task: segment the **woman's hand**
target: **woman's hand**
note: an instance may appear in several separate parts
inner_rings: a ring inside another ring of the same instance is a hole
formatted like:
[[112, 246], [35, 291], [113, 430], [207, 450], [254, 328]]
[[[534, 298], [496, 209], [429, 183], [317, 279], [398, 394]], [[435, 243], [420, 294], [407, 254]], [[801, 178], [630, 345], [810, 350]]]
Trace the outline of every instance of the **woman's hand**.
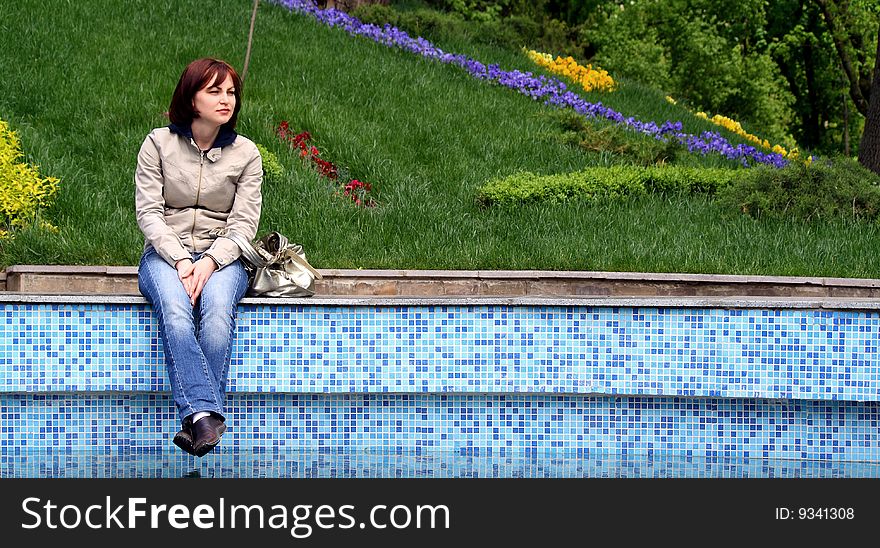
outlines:
[[192, 296], [194, 287], [192, 274], [195, 266], [193, 262], [189, 259], [183, 259], [176, 262], [175, 267], [178, 273], [179, 278], [192, 302], [194, 303], [194, 300]]
[[216, 263], [209, 256], [205, 256], [194, 263], [189, 259], [182, 259], [175, 264], [180, 279], [188, 295], [193, 306], [200, 295], [204, 286], [217, 267]]
[[193, 290], [190, 296], [191, 302], [194, 306], [196, 301], [200, 295], [204, 286], [210, 277], [217, 269], [217, 265], [210, 256], [202, 256], [194, 265], [191, 275]]

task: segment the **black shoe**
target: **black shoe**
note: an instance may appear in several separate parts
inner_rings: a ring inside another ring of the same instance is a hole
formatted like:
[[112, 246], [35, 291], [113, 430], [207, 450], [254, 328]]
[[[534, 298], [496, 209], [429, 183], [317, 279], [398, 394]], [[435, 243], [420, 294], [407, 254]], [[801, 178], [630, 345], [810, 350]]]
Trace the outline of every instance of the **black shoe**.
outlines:
[[193, 455], [195, 454], [193, 450], [193, 439], [192, 424], [190, 418], [186, 418], [183, 422], [181, 430], [173, 437], [173, 443], [179, 447], [188, 454]]
[[196, 457], [201, 457], [210, 452], [219, 442], [221, 437], [226, 430], [226, 425], [222, 420], [213, 414], [199, 420], [192, 425], [193, 453]]

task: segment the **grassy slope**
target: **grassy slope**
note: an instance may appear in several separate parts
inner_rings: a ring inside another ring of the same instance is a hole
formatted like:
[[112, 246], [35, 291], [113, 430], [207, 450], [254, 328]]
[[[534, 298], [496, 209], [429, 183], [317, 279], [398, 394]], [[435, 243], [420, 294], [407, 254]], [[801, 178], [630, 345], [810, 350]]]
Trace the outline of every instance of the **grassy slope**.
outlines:
[[[813, 226], [757, 223], [741, 216], [726, 217], [704, 198], [657, 199], [617, 205], [529, 206], [516, 211], [478, 210], [473, 203], [474, 190], [488, 178], [524, 170], [540, 173], [562, 172], [609, 160], [558, 145], [546, 137], [555, 131], [546, 107], [508, 90], [475, 81], [459, 69], [430, 62], [328, 28], [264, 3], [260, 10], [239, 131], [277, 153], [290, 172], [286, 180], [264, 185], [265, 204], [261, 230], [278, 229], [304, 245], [314, 265], [324, 268], [412, 268], [614, 270], [814, 275], [875, 277], [880, 269], [875, 226], [843, 222]], [[0, 41], [0, 69], [11, 77], [0, 79], [0, 116], [20, 132], [31, 161], [62, 180], [62, 191], [49, 217], [62, 229], [58, 236], [26, 231], [0, 249], [0, 264], [136, 264], [143, 240], [134, 220], [132, 175], [137, 149], [149, 129], [166, 123], [162, 116], [180, 71], [193, 58], [213, 54], [241, 67], [251, 4], [250, 0], [222, 0], [205, 10], [200, 3], [164, 0], [53, 4], [28, 0], [5, 6]], [[286, 118], [294, 129], [311, 131], [325, 158], [350, 168], [352, 176], [373, 183], [382, 206], [375, 210], [361, 210], [330, 197], [328, 188], [273, 136], [274, 125]], [[602, 96], [602, 101], [625, 113], [660, 122], [668, 118], [685, 120], [688, 131], [712, 128], [664, 101], [661, 92], [626, 85], [618, 94]], [[442, 46], [509, 69], [536, 70], [526, 59], [506, 52], [462, 44]]]

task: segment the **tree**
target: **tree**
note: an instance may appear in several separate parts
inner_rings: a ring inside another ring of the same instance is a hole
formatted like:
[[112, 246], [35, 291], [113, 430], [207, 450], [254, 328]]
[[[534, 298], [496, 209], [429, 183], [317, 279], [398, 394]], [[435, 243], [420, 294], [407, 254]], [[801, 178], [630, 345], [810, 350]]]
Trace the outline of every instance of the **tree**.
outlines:
[[878, 42], [874, 68], [873, 81], [869, 93], [869, 103], [866, 115], [865, 129], [859, 146], [859, 162], [870, 170], [880, 174], [880, 27], [878, 27]]
[[615, 75], [660, 88], [677, 99], [686, 101], [693, 109], [728, 116], [756, 130], [762, 137], [788, 147], [794, 145], [787, 129], [793, 116], [792, 106], [795, 99], [771, 55], [765, 29], [767, 23], [765, 0], [640, 0], [635, 2], [606, 3], [581, 27], [581, 40], [595, 52], [592, 61]]
[[259, 0], [254, 0], [247, 44], [247, 47], [241, 80], [244, 81], [247, 75], [248, 67], [250, 59], [255, 21], [258, 8]]
[[793, 107], [795, 118], [789, 129], [801, 148], [823, 156], [842, 152], [850, 157], [850, 142], [858, 143], [865, 118], [856, 110], [849, 93], [849, 82], [841, 68], [832, 38], [823, 19], [821, 10], [814, 0], [779, 0], [768, 4], [764, 38], [769, 44], [769, 50], [795, 101]]
[[[849, 93], [858, 111], [866, 118], [865, 125], [859, 148], [859, 162], [872, 171], [880, 173], [880, 67], [880, 23], [877, 16], [880, 12], [880, 7], [877, 3], [862, 0], [814, 0], [821, 10], [830, 35], [831, 34], [842, 69], [849, 83]], [[870, 52], [865, 39], [865, 28], [870, 29], [868, 36], [877, 33], [877, 52], [872, 66], [869, 56]]]
[[814, 0], [821, 10], [823, 17], [833, 41], [844, 72], [849, 82], [849, 93], [856, 107], [861, 114], [867, 116], [869, 99], [872, 67], [866, 62], [865, 55], [864, 41], [859, 28], [853, 24], [847, 25], [853, 17], [847, 0], [836, 2], [832, 0]]

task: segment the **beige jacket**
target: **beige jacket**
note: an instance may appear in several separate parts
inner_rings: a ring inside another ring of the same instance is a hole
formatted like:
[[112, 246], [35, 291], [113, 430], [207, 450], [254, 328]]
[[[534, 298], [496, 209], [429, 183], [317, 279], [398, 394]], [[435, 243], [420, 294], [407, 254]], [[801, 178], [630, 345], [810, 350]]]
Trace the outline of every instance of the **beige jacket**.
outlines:
[[262, 202], [261, 187], [263, 171], [261, 157], [254, 143], [246, 138], [233, 132], [221, 133], [210, 151], [202, 152], [185, 129], [176, 134], [168, 126], [152, 130], [140, 148], [135, 174], [137, 223], [146, 238], [144, 250], [150, 245], [173, 267], [180, 259], [191, 258], [191, 252], [204, 253], [210, 256], [221, 269], [237, 259], [242, 252], [232, 240], [225, 238], [213, 238], [209, 234], [213, 228], [228, 228], [250, 240], [254, 239], [259, 222]]

